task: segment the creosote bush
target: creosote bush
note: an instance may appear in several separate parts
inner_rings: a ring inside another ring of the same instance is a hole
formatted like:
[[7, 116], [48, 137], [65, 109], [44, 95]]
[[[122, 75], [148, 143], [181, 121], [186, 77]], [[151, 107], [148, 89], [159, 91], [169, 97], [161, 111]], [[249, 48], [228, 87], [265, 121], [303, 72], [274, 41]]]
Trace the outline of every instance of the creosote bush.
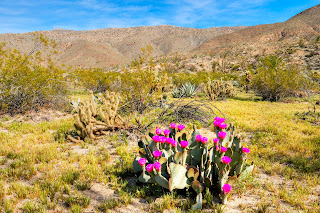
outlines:
[[[30, 55], [25, 55], [14, 49], [5, 48], [5, 43], [0, 44], [0, 111], [13, 114], [18, 113], [24, 113], [30, 110], [38, 110], [42, 107], [57, 108], [65, 105], [66, 101], [67, 88], [66, 87], [66, 70], [54, 64], [49, 55], [44, 56], [47, 58], [46, 61], [39, 50], [34, 56]], [[54, 42], [46, 40], [41, 34], [38, 39], [46, 45], [54, 45]]]
[[263, 100], [274, 101], [278, 101], [283, 98], [287, 97], [300, 95], [303, 94], [307, 94], [307, 91], [312, 88], [312, 83], [307, 75], [307, 73], [303, 73], [300, 68], [296, 65], [288, 65], [280, 58], [274, 55], [270, 55], [260, 59], [260, 63], [258, 64], [257, 68], [252, 77], [252, 88], [257, 94], [261, 96]]

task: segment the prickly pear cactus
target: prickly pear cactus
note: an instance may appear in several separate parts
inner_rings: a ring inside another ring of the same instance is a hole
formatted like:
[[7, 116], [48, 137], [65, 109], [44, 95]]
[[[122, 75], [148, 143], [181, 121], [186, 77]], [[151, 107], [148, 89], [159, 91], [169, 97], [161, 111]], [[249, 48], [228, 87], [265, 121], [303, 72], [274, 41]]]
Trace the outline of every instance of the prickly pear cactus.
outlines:
[[238, 180], [244, 180], [252, 171], [254, 165], [246, 165], [247, 154], [251, 151], [241, 145], [241, 138], [235, 134], [235, 126], [225, 124], [225, 119], [217, 117], [214, 120], [214, 130], [217, 137], [209, 139], [201, 135], [194, 127], [192, 131], [187, 131], [183, 125], [177, 125], [173, 122], [168, 129], [162, 129], [157, 127], [150, 130], [148, 134], [142, 137], [138, 144], [140, 148], [139, 155], [133, 162], [133, 167], [136, 172], [140, 172], [139, 181], [146, 183], [156, 183], [165, 188], [171, 191], [175, 189], [186, 189], [191, 188], [197, 193], [196, 204], [192, 206], [192, 209], [198, 209], [202, 208], [202, 192], [206, 187], [213, 193], [219, 195], [223, 203], [227, 203], [227, 197], [232, 188], [231, 185]]

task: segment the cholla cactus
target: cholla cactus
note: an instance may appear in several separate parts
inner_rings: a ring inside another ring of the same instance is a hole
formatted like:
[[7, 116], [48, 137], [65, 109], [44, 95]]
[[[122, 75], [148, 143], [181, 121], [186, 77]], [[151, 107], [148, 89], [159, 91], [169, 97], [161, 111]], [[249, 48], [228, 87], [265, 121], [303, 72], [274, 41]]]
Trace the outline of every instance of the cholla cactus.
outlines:
[[221, 80], [213, 80], [209, 79], [209, 80], [204, 86], [204, 90], [207, 96], [210, 100], [214, 100], [218, 98], [222, 98], [225, 99], [225, 98], [233, 96], [234, 90], [234, 88], [232, 84], [228, 82]]
[[85, 138], [95, 139], [101, 135], [106, 134], [104, 131], [119, 128], [125, 128], [126, 126], [120, 115], [117, 114], [119, 103], [119, 94], [112, 92], [107, 91], [103, 94], [100, 94], [100, 96], [95, 97], [92, 92], [89, 100], [85, 100], [84, 102], [80, 102], [74, 110], [75, 115], [73, 115], [75, 123], [74, 125], [79, 136], [80, 137], [75, 138], [68, 134], [69, 139], [74, 142], [78, 142]]
[[186, 189], [192, 187], [197, 194], [196, 203], [192, 208], [197, 209], [202, 208], [202, 192], [206, 187], [214, 193], [214, 189], [218, 188], [223, 203], [225, 203], [228, 194], [231, 190], [231, 184], [237, 180], [245, 178], [253, 169], [253, 165], [249, 166], [245, 164], [247, 153], [249, 153], [249, 149], [241, 146], [240, 137], [235, 136], [235, 129], [233, 125], [228, 125], [224, 123], [224, 118], [215, 118], [214, 127], [217, 137], [209, 140], [208, 138], [200, 135], [194, 127], [193, 132], [186, 131], [183, 125], [170, 124], [170, 128], [163, 131], [159, 128], [151, 129], [148, 135], [146, 135], [140, 140], [138, 144], [141, 149], [140, 156], [135, 159], [133, 163], [134, 170], [137, 172], [142, 172], [138, 180], [145, 183], [156, 183], [165, 188], [171, 191], [175, 189]]

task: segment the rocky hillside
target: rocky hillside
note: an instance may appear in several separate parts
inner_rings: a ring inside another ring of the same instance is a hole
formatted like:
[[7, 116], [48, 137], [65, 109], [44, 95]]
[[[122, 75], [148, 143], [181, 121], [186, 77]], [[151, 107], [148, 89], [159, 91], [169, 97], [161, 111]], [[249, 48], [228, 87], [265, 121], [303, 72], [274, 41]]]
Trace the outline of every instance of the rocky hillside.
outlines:
[[[58, 45], [57, 50], [61, 53], [58, 58], [58, 62], [68, 65], [74, 65], [84, 67], [105, 67], [128, 62], [137, 57], [141, 52], [141, 48], [151, 45], [155, 56], [171, 54], [177, 52], [188, 52], [214, 37], [234, 32], [246, 28], [244, 27], [226, 27], [203, 29], [187, 28], [171, 26], [151, 26], [147, 27], [119, 28], [113, 28], [84, 31], [75, 31], [59, 29], [50, 31], [41, 32], [50, 39], [54, 39]], [[34, 37], [31, 32], [21, 34], [0, 34], [0, 42], [7, 42], [7, 47], [16, 48], [26, 53], [30, 52], [35, 47]]]
[[276, 42], [284, 43], [293, 39], [308, 39], [313, 38], [320, 35], [320, 5], [317, 5], [298, 14], [285, 22], [271, 24], [259, 25], [242, 29], [242, 30], [225, 35], [215, 37], [209, 41], [204, 43], [197, 48], [196, 47], [196, 52], [212, 52], [223, 48], [235, 46], [242, 44], [249, 46], [250, 45], [254, 45], [259, 46], [261, 45], [265, 48], [260, 48], [261, 50], [271, 48], [275, 45], [276, 47], [280, 44]]

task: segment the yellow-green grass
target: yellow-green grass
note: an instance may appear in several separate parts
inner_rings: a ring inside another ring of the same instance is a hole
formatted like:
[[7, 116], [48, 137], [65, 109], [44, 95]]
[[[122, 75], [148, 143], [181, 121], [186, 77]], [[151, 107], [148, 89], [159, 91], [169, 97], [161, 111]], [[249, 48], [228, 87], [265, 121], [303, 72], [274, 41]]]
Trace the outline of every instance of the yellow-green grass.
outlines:
[[[128, 186], [127, 178], [133, 176], [131, 163], [137, 151], [137, 147], [127, 147], [128, 139], [125, 134], [113, 133], [105, 139], [104, 143], [113, 144], [114, 152], [121, 157], [111, 165], [109, 152], [105, 145], [100, 146], [97, 142], [89, 141], [83, 142], [79, 147], [90, 149], [85, 156], [73, 151], [73, 144], [67, 143], [65, 139], [57, 137], [57, 132], [63, 135], [73, 128], [73, 121], [71, 117], [66, 119], [59, 119], [49, 122], [30, 123], [14, 122], [8, 123], [5, 118], [1, 120], [0, 133], [0, 212], [24, 210], [22, 211], [43, 211], [58, 208], [67, 209], [72, 212], [82, 212], [90, 203], [90, 199], [82, 192], [89, 189], [93, 181], [107, 184], [119, 193], [119, 200], [109, 200], [95, 208], [104, 210], [129, 204], [132, 197], [142, 198], [151, 203], [148, 211], [157, 211], [163, 208], [171, 208], [179, 212], [188, 209], [193, 199], [185, 201], [172, 202], [172, 198], [177, 199], [176, 195], [168, 195], [154, 186]], [[246, 190], [250, 190], [254, 193], [263, 196], [268, 192], [270, 198], [267, 203], [275, 208], [280, 201], [289, 205], [290, 209], [308, 211], [316, 210], [320, 206], [316, 203], [308, 202], [309, 196], [318, 196], [313, 189], [320, 184], [319, 172], [320, 134], [320, 127], [312, 125], [295, 117], [294, 113], [307, 111], [309, 107], [307, 102], [285, 103], [275, 103], [256, 101], [252, 95], [241, 94], [243, 96], [225, 101], [210, 102], [228, 116], [228, 120], [235, 124], [239, 132], [245, 137], [250, 137], [246, 144], [251, 150], [248, 161], [253, 161], [258, 168], [255, 173], [262, 172], [276, 176], [284, 177], [290, 186], [278, 187], [272, 184], [272, 178], [267, 185], [262, 185], [256, 174], [247, 181], [234, 187], [234, 194], [244, 194]], [[149, 196], [157, 196], [158, 194], [163, 196], [164, 201], [158, 204], [153, 203]], [[205, 202], [205, 208], [221, 208], [216, 204]], [[258, 203], [260, 209], [265, 203]], [[81, 93], [79, 97], [86, 97]], [[210, 196], [205, 196], [210, 200]]]

